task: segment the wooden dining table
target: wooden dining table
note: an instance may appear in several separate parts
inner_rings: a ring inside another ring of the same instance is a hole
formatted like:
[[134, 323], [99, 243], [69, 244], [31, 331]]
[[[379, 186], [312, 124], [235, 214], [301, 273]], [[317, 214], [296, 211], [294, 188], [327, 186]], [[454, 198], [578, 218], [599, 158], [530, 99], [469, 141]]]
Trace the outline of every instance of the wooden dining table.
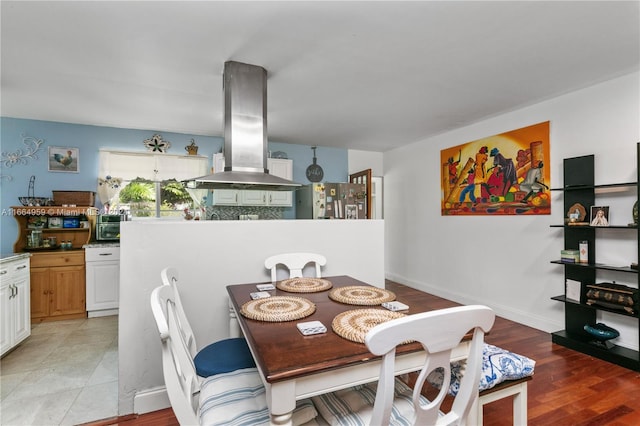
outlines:
[[[266, 389], [266, 397], [273, 425], [290, 425], [292, 412], [298, 400], [360, 384], [377, 381], [380, 370], [380, 358], [369, 352], [365, 344], [353, 342], [342, 337], [332, 330], [332, 321], [340, 313], [356, 309], [373, 308], [370, 306], [362, 306], [340, 303], [329, 298], [329, 290], [312, 293], [293, 293], [276, 289], [268, 292], [273, 296], [291, 296], [304, 298], [315, 304], [316, 311], [303, 319], [281, 322], [274, 322], [249, 319], [241, 314], [242, 305], [252, 300], [250, 294], [258, 291], [256, 286], [263, 283], [228, 285], [232, 322], [236, 319], [252, 353]], [[442, 308], [430, 294], [405, 286], [398, 286], [392, 290], [397, 300], [410, 307], [402, 313], [413, 314]], [[426, 353], [417, 342], [398, 346], [396, 358], [396, 375], [417, 371], [424, 365]], [[305, 336], [297, 329], [297, 323], [318, 320], [327, 328], [327, 333]], [[333, 288], [348, 286], [370, 286], [349, 276], [322, 277], [331, 282]], [[468, 343], [465, 339], [452, 354], [452, 360], [465, 359], [468, 353]], [[374, 308], [384, 309], [378, 305]]]

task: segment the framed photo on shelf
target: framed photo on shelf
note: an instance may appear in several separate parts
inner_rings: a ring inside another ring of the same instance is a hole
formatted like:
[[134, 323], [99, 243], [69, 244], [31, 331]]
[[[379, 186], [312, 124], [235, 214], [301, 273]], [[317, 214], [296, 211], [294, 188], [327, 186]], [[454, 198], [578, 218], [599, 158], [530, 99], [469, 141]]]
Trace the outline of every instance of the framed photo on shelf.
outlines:
[[609, 226], [610, 221], [609, 212], [609, 206], [591, 206], [590, 211], [590, 226]]
[[348, 219], [358, 219], [358, 216], [357, 205], [353, 204], [349, 204], [345, 205], [345, 218]]
[[50, 146], [48, 149], [48, 172], [66, 172], [79, 173], [79, 148], [71, 147], [60, 147]]

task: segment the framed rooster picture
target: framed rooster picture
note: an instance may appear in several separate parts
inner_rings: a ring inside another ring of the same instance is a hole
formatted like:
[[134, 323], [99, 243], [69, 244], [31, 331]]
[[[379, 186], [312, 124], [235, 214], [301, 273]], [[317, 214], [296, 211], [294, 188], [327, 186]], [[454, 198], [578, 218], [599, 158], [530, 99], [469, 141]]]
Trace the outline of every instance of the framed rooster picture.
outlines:
[[48, 172], [66, 172], [79, 173], [79, 149], [74, 147], [58, 147], [50, 146], [48, 149]]

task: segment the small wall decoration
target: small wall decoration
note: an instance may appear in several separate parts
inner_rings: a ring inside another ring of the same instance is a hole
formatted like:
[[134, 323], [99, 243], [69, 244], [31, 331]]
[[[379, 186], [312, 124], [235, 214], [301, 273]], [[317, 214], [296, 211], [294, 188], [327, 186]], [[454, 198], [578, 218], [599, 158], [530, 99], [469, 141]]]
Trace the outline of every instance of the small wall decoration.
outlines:
[[543, 215], [551, 213], [551, 198], [549, 194], [550, 173], [549, 162], [550, 155], [549, 138], [549, 121], [548, 121], [441, 150], [441, 214], [450, 216], [459, 215]]
[[53, 172], [68, 172], [79, 173], [79, 149], [72, 147], [52, 147], [54, 146], [48, 148], [48, 171]]
[[149, 139], [144, 140], [144, 145], [149, 151], [162, 153], [166, 153], [171, 146], [171, 143], [168, 141], [164, 141], [161, 135], [155, 134]]
[[190, 144], [186, 146], [185, 147], [185, 151], [186, 149], [188, 155], [197, 155], [199, 147], [195, 144], [195, 140], [193, 139], [191, 139]]
[[609, 226], [609, 206], [591, 206], [590, 223], [591, 226]]
[[[10, 168], [17, 164], [26, 165], [29, 163], [29, 159], [34, 160], [39, 159], [37, 154], [43, 142], [43, 139], [38, 139], [21, 133], [22, 143], [25, 147], [24, 150], [20, 148], [13, 152], [2, 152], [0, 161], [5, 168]], [[1, 174], [0, 179], [6, 178], [9, 182], [13, 180], [13, 176]]]

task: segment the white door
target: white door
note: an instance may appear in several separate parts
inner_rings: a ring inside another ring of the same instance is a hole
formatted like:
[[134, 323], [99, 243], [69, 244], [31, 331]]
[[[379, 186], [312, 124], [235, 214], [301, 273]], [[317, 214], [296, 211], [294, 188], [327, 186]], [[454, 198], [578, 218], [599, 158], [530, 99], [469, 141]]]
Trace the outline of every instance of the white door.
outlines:
[[3, 275], [3, 284], [0, 290], [0, 354], [3, 354], [12, 347], [14, 339], [13, 324], [14, 311], [13, 306], [12, 293], [13, 291], [11, 283], [7, 282], [5, 284], [5, 278]]
[[30, 336], [31, 332], [30, 301], [30, 279], [28, 274], [16, 278], [14, 282], [15, 290], [15, 296], [13, 300], [15, 317], [14, 318], [14, 329], [15, 333], [14, 344], [18, 343]]
[[267, 158], [267, 168], [269, 169], [269, 173], [276, 176], [292, 181], [293, 177], [292, 160], [287, 159], [283, 159]]
[[116, 309], [119, 305], [119, 260], [114, 261], [87, 262], [86, 267], [87, 300], [86, 301], [87, 311], [91, 311], [107, 309]]

